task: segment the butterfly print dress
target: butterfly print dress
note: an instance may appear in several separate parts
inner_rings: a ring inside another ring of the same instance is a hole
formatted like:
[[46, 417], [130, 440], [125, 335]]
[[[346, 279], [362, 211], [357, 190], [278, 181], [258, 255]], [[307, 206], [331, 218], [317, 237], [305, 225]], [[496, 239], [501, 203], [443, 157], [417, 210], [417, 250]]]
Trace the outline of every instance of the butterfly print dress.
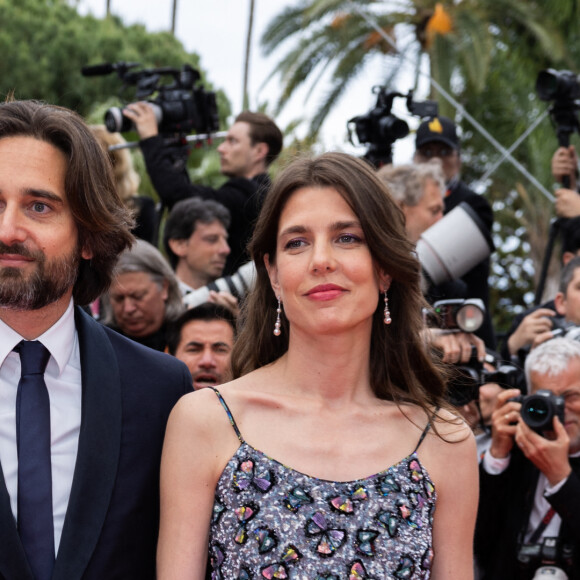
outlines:
[[314, 478], [291, 469], [255, 449], [245, 442], [221, 394], [214, 389], [229, 418], [241, 444], [223, 471], [217, 485], [210, 532], [211, 580], [266, 579], [316, 580], [402, 579], [413, 580], [430, 578], [432, 558], [432, 521], [436, 498], [435, 487], [418, 459], [417, 450], [428, 429], [424, 431], [414, 451], [398, 463], [375, 475], [351, 482], [335, 482]]

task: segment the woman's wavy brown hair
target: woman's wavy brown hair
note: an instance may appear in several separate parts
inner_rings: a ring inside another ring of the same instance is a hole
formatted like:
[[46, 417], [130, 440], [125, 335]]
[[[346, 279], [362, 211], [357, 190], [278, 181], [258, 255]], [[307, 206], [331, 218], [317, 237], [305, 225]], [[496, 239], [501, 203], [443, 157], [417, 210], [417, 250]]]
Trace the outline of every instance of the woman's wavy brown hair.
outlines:
[[263, 261], [267, 253], [271, 261], [275, 260], [279, 218], [286, 204], [294, 192], [305, 187], [332, 187], [343, 197], [360, 221], [370, 251], [377, 269], [391, 275], [392, 281], [388, 292], [392, 324], [386, 327], [383, 321], [383, 301], [379, 300], [373, 316], [369, 365], [372, 388], [378, 398], [400, 402], [408, 401], [421, 405], [431, 417], [433, 408], [444, 405], [445, 382], [428, 351], [421, 336], [423, 326], [422, 309], [425, 303], [420, 287], [420, 266], [412, 245], [406, 237], [403, 214], [385, 186], [365, 162], [344, 153], [327, 153], [315, 158], [301, 158], [291, 163], [281, 172], [267, 196], [252, 237], [249, 248], [257, 270], [256, 284], [243, 305], [239, 325], [239, 334], [231, 356], [234, 378], [275, 361], [288, 350], [289, 321], [283, 315], [281, 337], [272, 336], [277, 302]]

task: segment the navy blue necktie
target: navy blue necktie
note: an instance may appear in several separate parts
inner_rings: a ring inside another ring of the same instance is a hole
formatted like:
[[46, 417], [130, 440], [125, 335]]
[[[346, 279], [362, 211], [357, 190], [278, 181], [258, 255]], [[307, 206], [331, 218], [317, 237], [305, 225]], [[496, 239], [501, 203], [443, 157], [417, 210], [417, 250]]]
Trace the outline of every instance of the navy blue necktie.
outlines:
[[39, 341], [21, 341], [15, 350], [19, 351], [21, 362], [21, 378], [18, 385], [16, 408], [17, 443], [18, 457], [18, 490], [17, 494], [18, 530], [29, 564], [33, 572], [35, 580], [47, 580], [51, 578], [55, 559], [52, 502], [51, 452], [50, 431], [50, 404], [48, 391], [44, 379], [44, 372], [50, 356], [49, 352]]

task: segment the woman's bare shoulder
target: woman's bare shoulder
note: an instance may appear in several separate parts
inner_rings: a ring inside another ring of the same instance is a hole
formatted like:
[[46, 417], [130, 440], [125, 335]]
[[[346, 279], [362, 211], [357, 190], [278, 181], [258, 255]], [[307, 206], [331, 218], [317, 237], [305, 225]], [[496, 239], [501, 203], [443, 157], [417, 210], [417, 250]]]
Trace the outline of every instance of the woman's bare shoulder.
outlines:
[[450, 443], [458, 443], [467, 440], [473, 439], [473, 434], [471, 429], [467, 424], [461, 415], [448, 409], [440, 408], [434, 412], [432, 421], [433, 431], [444, 441]]

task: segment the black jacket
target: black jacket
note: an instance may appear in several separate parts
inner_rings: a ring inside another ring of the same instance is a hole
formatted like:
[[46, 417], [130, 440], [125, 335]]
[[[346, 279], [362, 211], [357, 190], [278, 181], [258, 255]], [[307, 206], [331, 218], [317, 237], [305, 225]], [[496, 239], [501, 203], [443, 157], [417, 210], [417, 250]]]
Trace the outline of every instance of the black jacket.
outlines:
[[[146, 348], [101, 325], [77, 307], [74, 315], [79, 341], [82, 383], [82, 412], [77, 455], [72, 486], [52, 580], [155, 580], [155, 558], [159, 521], [159, 474], [161, 453], [166, 424], [170, 411], [181, 396], [192, 390], [190, 373], [185, 365], [171, 356]], [[0, 580], [33, 580], [18, 533], [4, 479], [0, 476]]]
[[231, 223], [228, 232], [231, 252], [227, 259], [224, 274], [232, 274], [249, 259], [246, 249], [265, 196], [271, 184], [268, 174], [260, 174], [251, 179], [241, 178], [231, 178], [218, 189], [192, 184], [183, 162], [176, 162], [174, 149], [166, 147], [161, 136], [157, 135], [140, 142], [147, 169], [152, 182], [164, 205], [171, 209], [176, 202], [191, 197], [197, 197], [214, 200], [222, 204], [231, 212]]
[[[514, 447], [509, 466], [501, 475], [490, 475], [480, 465], [480, 496], [475, 539], [475, 549], [478, 561], [484, 570], [484, 580], [516, 580], [520, 578], [518, 570], [517, 554], [519, 534], [528, 521], [539, 476], [539, 472], [531, 462], [525, 458], [518, 448]], [[575, 546], [574, 567], [570, 578], [579, 579], [580, 573], [580, 458], [569, 458], [573, 471], [562, 488], [556, 493], [546, 498], [562, 519], [560, 537]]]

